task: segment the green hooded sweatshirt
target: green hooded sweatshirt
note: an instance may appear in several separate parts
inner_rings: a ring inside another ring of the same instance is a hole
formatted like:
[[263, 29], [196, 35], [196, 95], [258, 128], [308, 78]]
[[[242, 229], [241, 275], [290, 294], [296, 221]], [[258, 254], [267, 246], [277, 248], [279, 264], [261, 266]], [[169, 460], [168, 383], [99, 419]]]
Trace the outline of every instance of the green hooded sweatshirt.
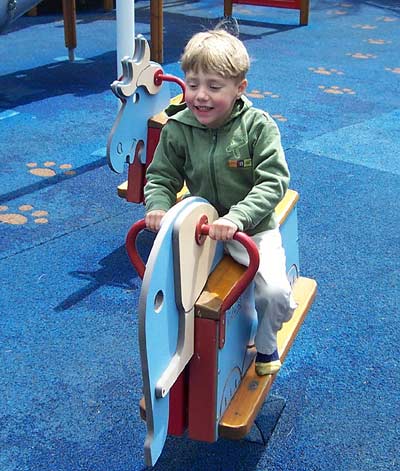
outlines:
[[171, 116], [162, 130], [159, 143], [152, 162], [148, 168], [146, 176], [147, 180], [144, 191], [145, 197], [146, 211], [170, 209], [176, 202], [176, 196], [185, 183], [191, 195], [203, 197], [217, 209], [219, 215], [235, 223], [239, 229], [251, 235], [277, 227], [275, 207], [282, 200], [288, 187], [289, 173], [277, 125], [267, 113], [254, 107], [246, 97], [242, 97], [236, 101], [230, 117], [220, 128], [213, 129], [199, 123], [190, 110], [185, 107]]

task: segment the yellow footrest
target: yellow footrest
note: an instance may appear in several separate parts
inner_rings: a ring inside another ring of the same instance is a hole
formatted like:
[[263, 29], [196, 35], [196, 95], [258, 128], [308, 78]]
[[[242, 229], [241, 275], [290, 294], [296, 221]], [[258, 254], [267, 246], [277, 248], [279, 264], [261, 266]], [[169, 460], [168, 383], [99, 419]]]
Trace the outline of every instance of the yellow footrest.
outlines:
[[[219, 436], [230, 439], [242, 439], [248, 434], [269, 391], [272, 385], [276, 375], [269, 375], [260, 377], [256, 374], [254, 361], [246, 373], [239, 387], [219, 423]], [[291, 320], [283, 325], [283, 327], [278, 334], [278, 350], [280, 353], [281, 362], [283, 362], [287, 354], [316, 295], [317, 287], [315, 280], [307, 278], [299, 277], [296, 282], [293, 290], [294, 296], [298, 305]]]

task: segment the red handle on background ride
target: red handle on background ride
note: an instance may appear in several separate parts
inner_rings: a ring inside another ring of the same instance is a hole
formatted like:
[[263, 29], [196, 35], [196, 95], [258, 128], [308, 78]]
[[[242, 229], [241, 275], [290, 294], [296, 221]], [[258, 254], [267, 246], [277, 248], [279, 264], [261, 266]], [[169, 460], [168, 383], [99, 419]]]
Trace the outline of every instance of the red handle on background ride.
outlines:
[[[186, 86], [184, 80], [183, 80], [176, 76], [169, 74], [164, 74], [163, 69], [159, 69], [155, 72], [154, 77], [154, 83], [156, 86], [160, 86], [164, 81], [167, 82], [171, 82], [175, 83], [180, 86], [180, 87], [182, 91], [182, 96], [181, 103], [185, 102], [185, 98]], [[118, 79], [118, 81], [122, 81], [123, 77], [123, 75], [121, 75]], [[120, 97], [119, 97], [121, 101], [125, 100]]]
[[[237, 300], [253, 279], [259, 267], [259, 254], [257, 246], [249, 236], [242, 232], [238, 231], [234, 235], [233, 239], [241, 243], [247, 251], [249, 256], [249, 265], [246, 270], [225, 299], [222, 304], [220, 310], [224, 314]], [[143, 279], [145, 269], [145, 265], [136, 248], [136, 240], [139, 233], [146, 228], [145, 220], [142, 219], [133, 224], [128, 233], [126, 239], [126, 249], [131, 262], [141, 279]], [[209, 235], [210, 226], [206, 224], [201, 224], [198, 229], [202, 235]]]

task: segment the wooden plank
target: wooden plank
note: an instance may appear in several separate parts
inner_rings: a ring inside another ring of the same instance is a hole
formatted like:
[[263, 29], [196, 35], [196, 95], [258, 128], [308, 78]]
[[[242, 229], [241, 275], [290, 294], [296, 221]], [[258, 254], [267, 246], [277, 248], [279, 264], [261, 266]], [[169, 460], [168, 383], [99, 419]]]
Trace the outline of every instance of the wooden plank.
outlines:
[[114, 0], [103, 0], [103, 9], [106, 11], [110, 11], [114, 9]]
[[301, 0], [300, 5], [301, 3], [300, 12], [300, 24], [303, 26], [308, 25], [309, 19], [309, 11], [310, 7], [309, 4], [309, 0]]
[[148, 127], [153, 128], [161, 129], [166, 123], [168, 121], [168, 117], [166, 113], [163, 111], [148, 120]]
[[151, 18], [150, 25], [151, 47], [151, 58], [152, 60], [161, 64], [163, 61], [163, 0], [152, 0], [150, 3], [150, 14]]
[[128, 186], [128, 181], [126, 180], [117, 187], [117, 193], [119, 197], [124, 198], [126, 199]]
[[[267, 395], [275, 379], [276, 375], [269, 375], [260, 377], [256, 374], [254, 362], [253, 362], [244, 377], [239, 387], [219, 424], [219, 436], [230, 439], [242, 439], [248, 434]], [[295, 284], [293, 292], [298, 305], [291, 320], [285, 324], [278, 334], [278, 348], [281, 360], [283, 362], [310, 307], [316, 295], [317, 285], [315, 281], [308, 278], [300, 277]]]
[[[126, 180], [117, 187], [118, 196], [126, 199], [127, 197], [128, 181]], [[187, 188], [185, 185], [177, 195], [177, 202], [181, 201], [183, 196], [188, 192]]]
[[63, 15], [64, 21], [64, 33], [65, 45], [68, 49], [69, 60], [72, 61], [74, 60], [74, 51], [77, 46], [76, 25], [76, 0], [62, 0]]
[[203, 291], [196, 302], [195, 316], [210, 319], [218, 320], [220, 316], [220, 308], [223, 301], [244, 272], [246, 268], [233, 260], [230, 256], [226, 255], [216, 267], [209, 277]]
[[233, 10], [233, 4], [232, 0], [224, 0], [224, 16], [232, 16]]
[[297, 192], [293, 190], [288, 189], [284, 197], [278, 205], [277, 205], [275, 210], [277, 215], [279, 224], [282, 225], [288, 216], [299, 200], [299, 196]]

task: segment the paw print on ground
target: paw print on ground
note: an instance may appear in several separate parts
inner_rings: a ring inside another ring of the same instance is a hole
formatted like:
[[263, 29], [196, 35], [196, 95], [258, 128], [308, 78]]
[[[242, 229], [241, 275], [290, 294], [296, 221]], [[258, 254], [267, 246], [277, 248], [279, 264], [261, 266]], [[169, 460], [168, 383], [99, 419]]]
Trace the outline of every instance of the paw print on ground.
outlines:
[[33, 205], [22, 205], [18, 207], [19, 213], [8, 212], [9, 207], [5, 205], [0, 205], [0, 224], [22, 225], [27, 224], [29, 220], [33, 218], [33, 222], [37, 224], [46, 224], [49, 222], [47, 218], [49, 212], [41, 210], [37, 210], [33, 211]]
[[385, 68], [386, 71], [389, 71], [396, 74], [400, 74], [400, 67], [396, 67], [394, 68]]
[[373, 38], [365, 40], [363, 41], [370, 43], [368, 44], [381, 45], [390, 44], [393, 42], [391, 41], [384, 40], [382, 39], [371, 39]]
[[367, 24], [357, 24], [352, 27], [355, 28], [366, 30], [373, 30], [377, 28], [376, 26]]
[[257, 98], [261, 99], [262, 98], [269, 97], [275, 99], [280, 97], [279, 95], [269, 91], [262, 92], [258, 90], [253, 90], [251, 91], [246, 93], [246, 95], [252, 98]]
[[379, 16], [378, 21], [389, 22], [394, 22], [398, 20], [398, 19], [394, 17], [390, 17], [384, 16], [385, 17], [380, 17]]
[[340, 75], [344, 75], [344, 72], [340, 71], [336, 69], [327, 69], [323, 67], [310, 67], [307, 69], [317, 74], [326, 75], [334, 75], [332, 74]]
[[337, 86], [332, 86], [328, 88], [329, 87], [322, 86], [320, 86], [318, 87], [326, 93], [340, 95], [347, 94], [354, 95], [355, 93], [352, 89], [348, 88], [341, 88]]
[[365, 53], [357, 52], [355, 53], [347, 53], [346, 55], [350, 56], [356, 59], [374, 59], [378, 56], [369, 53]]
[[240, 5], [235, 5], [235, 12], [238, 14], [246, 14], [250, 15], [253, 13], [251, 9], [248, 7]]
[[340, 9], [343, 8], [352, 8], [353, 5], [351, 3], [347, 3], [343, 2], [344, 3], [339, 3], [335, 5], [333, 5], [334, 8], [338, 8], [339, 9], [332, 10], [328, 10], [327, 13], [329, 15], [347, 15], [348, 13], [348, 11]]
[[278, 121], [282, 122], [286, 122], [287, 120], [287, 118], [280, 114], [272, 114], [271, 117]]
[[347, 15], [348, 13], [347, 11], [343, 10], [330, 10], [326, 13], [329, 15]]
[[[57, 171], [54, 167], [58, 166], [55, 162], [51, 161], [44, 162], [42, 167], [40, 168], [36, 162], [31, 162], [25, 165], [30, 169], [29, 173], [33, 174], [33, 175], [45, 178], [52, 177], [57, 175]], [[75, 175], [76, 173], [72, 168], [72, 164], [62, 164], [57, 168], [61, 170], [62, 174], [67, 175]]]

